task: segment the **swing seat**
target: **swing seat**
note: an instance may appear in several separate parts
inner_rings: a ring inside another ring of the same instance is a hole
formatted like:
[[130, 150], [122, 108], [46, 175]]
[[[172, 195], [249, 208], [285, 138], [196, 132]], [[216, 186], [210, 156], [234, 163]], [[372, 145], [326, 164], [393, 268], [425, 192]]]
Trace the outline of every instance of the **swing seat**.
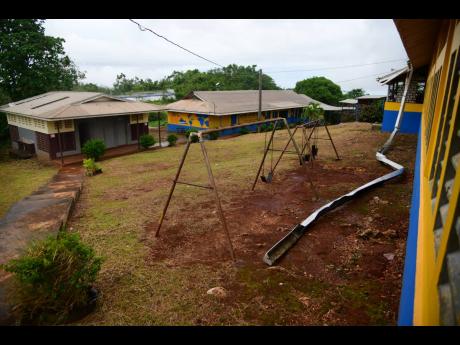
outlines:
[[262, 181], [265, 183], [271, 183], [272, 181], [273, 176], [272, 172], [269, 172], [267, 175], [267, 176], [262, 175], [260, 176]]
[[313, 158], [316, 158], [318, 153], [318, 147], [316, 145], [312, 145], [312, 152]]

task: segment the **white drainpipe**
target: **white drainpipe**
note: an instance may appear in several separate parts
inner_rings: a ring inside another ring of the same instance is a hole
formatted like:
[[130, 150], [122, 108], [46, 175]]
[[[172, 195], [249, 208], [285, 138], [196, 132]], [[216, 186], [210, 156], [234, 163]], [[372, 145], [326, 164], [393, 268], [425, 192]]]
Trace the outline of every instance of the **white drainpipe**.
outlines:
[[408, 62], [409, 68], [409, 72], [406, 77], [405, 84], [405, 86], [401, 102], [394, 129], [392, 133], [387, 141], [383, 146], [380, 151], [380, 153], [384, 154], [389, 148], [394, 138], [394, 137], [399, 130], [402, 122], [403, 117], [406, 98], [409, 87], [412, 77], [413, 72], [413, 68], [410, 62]]

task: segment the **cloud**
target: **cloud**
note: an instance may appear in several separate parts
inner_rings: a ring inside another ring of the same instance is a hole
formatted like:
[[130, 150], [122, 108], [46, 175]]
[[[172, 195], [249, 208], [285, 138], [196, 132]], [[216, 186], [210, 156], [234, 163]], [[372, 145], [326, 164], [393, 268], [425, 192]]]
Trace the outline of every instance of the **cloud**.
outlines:
[[[324, 76], [336, 82], [345, 90], [361, 87], [370, 93], [385, 93], [386, 89], [375, 82], [375, 76], [349, 81], [348, 80], [380, 73], [384, 74], [392, 68], [404, 66], [404, 61], [353, 68], [304, 72], [280, 73], [269, 73], [278, 71], [319, 68], [371, 63], [381, 61], [408, 58], [392, 20], [185, 20], [141, 20], [137, 21], [173, 41], [201, 55], [222, 65], [234, 63], [242, 65], [257, 65], [274, 78], [277, 84], [286, 88], [294, 87], [297, 81], [313, 76]], [[131, 77], [159, 79], [168, 75], [174, 71], [195, 68], [206, 70], [217, 67], [190, 54], [146, 31], [140, 31], [136, 25], [127, 20], [52, 20], [45, 21], [46, 34], [64, 38], [66, 52], [87, 75], [86, 81], [108, 86], [112, 85], [117, 75], [122, 72]]]

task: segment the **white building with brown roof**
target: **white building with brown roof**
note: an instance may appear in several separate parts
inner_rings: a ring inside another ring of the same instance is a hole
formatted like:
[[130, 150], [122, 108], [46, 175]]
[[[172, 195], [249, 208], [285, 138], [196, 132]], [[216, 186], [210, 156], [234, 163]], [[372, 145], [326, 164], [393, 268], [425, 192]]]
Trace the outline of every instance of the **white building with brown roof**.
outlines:
[[81, 148], [88, 139], [102, 139], [108, 148], [137, 143], [139, 136], [148, 132], [148, 113], [160, 111], [162, 107], [156, 105], [122, 99], [96, 92], [54, 91], [8, 104], [0, 107], [0, 112], [6, 113], [9, 126], [13, 149], [22, 149], [49, 159], [65, 156], [81, 153]]

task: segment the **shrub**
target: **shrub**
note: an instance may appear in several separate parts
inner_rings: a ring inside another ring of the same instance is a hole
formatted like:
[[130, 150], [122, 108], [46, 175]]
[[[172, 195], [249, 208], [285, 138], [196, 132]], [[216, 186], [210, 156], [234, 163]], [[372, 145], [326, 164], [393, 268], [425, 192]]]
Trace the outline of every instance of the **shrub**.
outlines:
[[220, 133], [218, 132], [212, 132], [208, 134], [210, 140], [217, 140], [220, 135]]
[[144, 148], [148, 148], [154, 145], [156, 141], [155, 140], [153, 136], [149, 134], [143, 134], [142, 136], [141, 134], [139, 141], [140, 141], [140, 145]]
[[249, 129], [246, 127], [242, 127], [240, 130], [240, 134], [243, 135], [247, 134], [249, 133]]
[[375, 102], [368, 105], [359, 105], [359, 121], [364, 122], [377, 123], [381, 123], [383, 118], [384, 106], [384, 101], [379, 100]]
[[86, 170], [86, 175], [88, 176], [92, 176], [97, 173], [102, 172], [102, 171], [99, 165], [95, 163], [94, 159], [90, 158], [88, 159], [84, 159], [83, 161], [83, 165]]
[[199, 142], [199, 137], [196, 135], [192, 135], [191, 137], [191, 141], [192, 143], [196, 143]]
[[91, 139], [87, 141], [86, 141], [82, 149], [82, 153], [88, 158], [92, 158], [96, 161], [105, 153], [106, 147], [104, 142], [100, 139]]
[[195, 129], [188, 129], [185, 131], [185, 135], [187, 139], [193, 131], [195, 133], [199, 132]]
[[71, 313], [79, 308], [87, 306], [89, 298], [89, 292], [101, 267], [102, 258], [96, 256], [93, 249], [82, 242], [77, 234], [61, 231], [57, 237], [51, 236], [44, 240], [33, 243], [22, 257], [10, 261], [6, 264], [2, 265], [5, 270], [14, 274], [15, 282], [15, 288], [13, 298], [14, 310], [18, 315], [21, 322], [58, 323], [67, 319]]
[[176, 143], [178, 139], [179, 138], [175, 135], [173, 134], [169, 134], [171, 135], [168, 135], [167, 140], [170, 146], [174, 146]]

